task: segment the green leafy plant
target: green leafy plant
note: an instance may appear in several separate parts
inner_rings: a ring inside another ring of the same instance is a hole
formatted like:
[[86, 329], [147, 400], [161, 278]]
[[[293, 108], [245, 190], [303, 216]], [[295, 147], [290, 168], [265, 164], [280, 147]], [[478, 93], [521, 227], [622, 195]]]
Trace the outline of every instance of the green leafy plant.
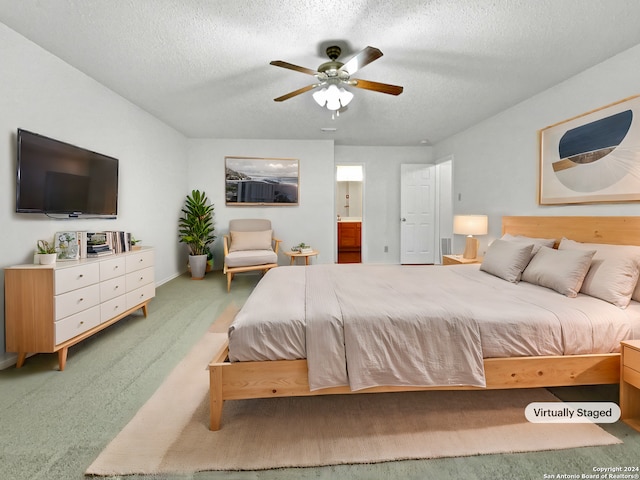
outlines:
[[182, 209], [182, 215], [179, 221], [179, 239], [181, 243], [186, 243], [190, 251], [190, 255], [208, 255], [209, 251], [208, 246], [215, 241], [213, 216], [214, 210], [214, 206], [210, 204], [205, 193], [198, 190], [193, 190], [190, 195], [187, 195], [184, 207]]
[[131, 245], [135, 245], [140, 242], [142, 241], [137, 239], [132, 235], [131, 234], [130, 241]]
[[292, 247], [291, 248], [292, 251], [299, 252], [303, 249], [308, 248], [310, 248], [311, 247], [303, 242], [299, 244]]
[[37, 248], [38, 254], [55, 254], [56, 252], [55, 245], [46, 240], [38, 240], [37, 244]]

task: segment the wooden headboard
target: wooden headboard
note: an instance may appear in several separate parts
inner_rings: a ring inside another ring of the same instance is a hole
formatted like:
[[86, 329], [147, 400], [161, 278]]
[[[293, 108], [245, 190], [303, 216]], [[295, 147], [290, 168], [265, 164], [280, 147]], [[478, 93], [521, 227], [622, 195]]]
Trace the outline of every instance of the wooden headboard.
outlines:
[[627, 245], [640, 245], [640, 216], [504, 216], [502, 220], [502, 233], [542, 238], [556, 238], [556, 244], [564, 237], [580, 242]]

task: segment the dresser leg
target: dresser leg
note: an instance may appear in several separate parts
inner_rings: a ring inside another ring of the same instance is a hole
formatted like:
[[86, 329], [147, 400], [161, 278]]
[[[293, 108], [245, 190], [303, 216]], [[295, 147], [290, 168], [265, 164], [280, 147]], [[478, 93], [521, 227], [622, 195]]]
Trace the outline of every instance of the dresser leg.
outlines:
[[64, 347], [58, 351], [59, 369], [60, 371], [64, 371], [66, 364], [68, 349], [68, 347]]
[[149, 304], [145, 303], [142, 307], [142, 311], [145, 318], [146, 318], [148, 313], [147, 306]]
[[18, 356], [16, 366], [16, 368], [20, 368], [24, 365], [25, 359], [26, 361], [27, 352], [18, 352]]

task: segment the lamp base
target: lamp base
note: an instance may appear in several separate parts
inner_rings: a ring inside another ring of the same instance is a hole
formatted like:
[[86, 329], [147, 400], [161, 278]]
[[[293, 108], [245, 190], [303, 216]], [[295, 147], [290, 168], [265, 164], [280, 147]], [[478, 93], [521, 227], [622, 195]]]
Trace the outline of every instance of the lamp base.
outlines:
[[475, 259], [477, 256], [478, 247], [479, 243], [478, 239], [471, 236], [467, 236], [466, 241], [465, 249], [463, 254], [463, 258], [468, 259]]

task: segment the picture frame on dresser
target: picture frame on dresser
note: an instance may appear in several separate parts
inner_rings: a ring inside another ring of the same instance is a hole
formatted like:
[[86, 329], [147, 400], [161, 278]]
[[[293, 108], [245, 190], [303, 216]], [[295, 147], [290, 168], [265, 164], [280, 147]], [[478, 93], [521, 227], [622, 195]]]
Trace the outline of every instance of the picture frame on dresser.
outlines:
[[79, 246], [78, 235], [76, 231], [64, 231], [55, 233], [55, 247], [58, 261], [76, 260], [80, 258], [80, 250]]

